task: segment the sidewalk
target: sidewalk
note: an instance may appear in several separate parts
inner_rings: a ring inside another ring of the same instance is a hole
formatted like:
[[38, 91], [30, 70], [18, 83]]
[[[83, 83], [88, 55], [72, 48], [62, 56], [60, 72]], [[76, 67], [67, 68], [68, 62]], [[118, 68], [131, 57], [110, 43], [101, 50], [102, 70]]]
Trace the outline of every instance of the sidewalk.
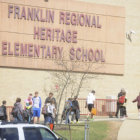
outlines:
[[118, 140], [140, 140], [140, 120], [136, 119], [133, 119], [129, 118], [125, 120], [122, 125], [119, 131], [118, 136]]

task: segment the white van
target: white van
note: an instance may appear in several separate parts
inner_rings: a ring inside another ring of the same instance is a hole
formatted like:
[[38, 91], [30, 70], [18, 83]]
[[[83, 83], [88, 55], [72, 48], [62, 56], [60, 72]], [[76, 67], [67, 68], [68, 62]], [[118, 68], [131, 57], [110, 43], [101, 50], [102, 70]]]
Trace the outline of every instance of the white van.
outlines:
[[36, 124], [14, 123], [16, 124], [12, 123], [1, 123], [0, 126], [0, 140], [62, 140], [64, 139], [60, 138], [52, 131], [47, 127], [42, 125]]

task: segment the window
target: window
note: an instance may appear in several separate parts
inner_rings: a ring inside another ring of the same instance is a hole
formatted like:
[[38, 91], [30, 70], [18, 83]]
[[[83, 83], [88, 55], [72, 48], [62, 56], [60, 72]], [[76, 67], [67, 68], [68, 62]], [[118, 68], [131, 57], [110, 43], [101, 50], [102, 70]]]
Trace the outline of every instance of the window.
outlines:
[[17, 128], [0, 128], [0, 138], [3, 140], [19, 140], [18, 132]]
[[41, 135], [38, 129], [34, 127], [25, 127], [23, 128], [25, 139], [26, 140], [42, 140]]
[[48, 130], [44, 128], [39, 128], [42, 138], [42, 140], [56, 140], [56, 138], [53, 133], [52, 133]]
[[24, 127], [23, 129], [25, 137], [25, 140], [57, 140], [53, 133], [50, 133], [52, 132], [44, 128], [29, 127]]

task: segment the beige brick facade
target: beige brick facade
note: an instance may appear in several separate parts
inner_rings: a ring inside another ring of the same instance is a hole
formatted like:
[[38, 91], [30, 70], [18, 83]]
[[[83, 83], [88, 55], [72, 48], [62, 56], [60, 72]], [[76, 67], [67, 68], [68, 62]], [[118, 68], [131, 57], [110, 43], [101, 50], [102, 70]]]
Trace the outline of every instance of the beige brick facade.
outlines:
[[[81, 88], [79, 97], [86, 97], [90, 90], [95, 89], [97, 98], [105, 99], [109, 95], [113, 95], [113, 96], [117, 95], [121, 88], [125, 88], [127, 92], [128, 103], [127, 105], [129, 113], [137, 113], [136, 105], [131, 102], [138, 94], [140, 85], [140, 48], [140, 15], [139, 11], [140, 7], [140, 0], [107, 0], [109, 1], [103, 0], [85, 0], [87, 2], [91, 2], [99, 4], [105, 4], [117, 6], [121, 6], [125, 8], [125, 33], [129, 33], [131, 29], [137, 33], [131, 35], [132, 42], [125, 37], [125, 50], [124, 55], [125, 59], [124, 68], [124, 74], [120, 76], [121, 75], [112, 75], [98, 74], [96, 78], [87, 80], [83, 83], [83, 87]], [[55, 71], [41, 70], [28, 69], [16, 68], [6, 68], [0, 67], [0, 101], [5, 99], [8, 101], [7, 105], [12, 105], [15, 101], [16, 97], [21, 97], [23, 101], [28, 95], [29, 93], [33, 93], [38, 90], [42, 98], [43, 102], [48, 95], [50, 91], [54, 92], [56, 98], [58, 95], [56, 88], [56, 84], [59, 81], [55, 81], [54, 75]], [[80, 77], [80, 74], [74, 72], [75, 80], [79, 81]], [[20, 3], [19, 1], [15, 0], [6, 0], [12, 3]], [[67, 95], [62, 99], [69, 97], [68, 93], [70, 92], [68, 88]], [[27, 4], [32, 5], [29, 0]], [[57, 9], [57, 4], [53, 6]], [[39, 6], [39, 1], [35, 0], [38, 4]], [[0, 0], [0, 2], [4, 2], [4, 0]], [[13, 25], [8, 25], [14, 28]], [[24, 0], [24, 3], [28, 1]], [[1, 6], [0, 8], [1, 12], [2, 12]], [[114, 13], [117, 15], [118, 13]], [[62, 106], [63, 109], [63, 103]], [[39, 0], [42, 1], [44, 0]]]

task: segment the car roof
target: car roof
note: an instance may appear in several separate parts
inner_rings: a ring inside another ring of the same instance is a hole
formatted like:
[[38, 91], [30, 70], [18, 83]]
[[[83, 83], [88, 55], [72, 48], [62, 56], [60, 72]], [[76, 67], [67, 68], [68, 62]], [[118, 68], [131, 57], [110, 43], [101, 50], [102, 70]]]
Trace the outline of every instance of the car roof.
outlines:
[[5, 127], [3, 126], [9, 127], [7, 126], [12, 127], [10, 126], [19, 127], [19, 126], [22, 127], [42, 127], [50, 129], [48, 127], [40, 124], [27, 123], [23, 122], [0, 122], [0, 127]]
[[50, 130], [51, 129], [46, 126], [40, 124], [36, 124], [24, 123], [26, 122], [22, 123], [18, 122], [20, 123], [8, 122], [3, 123], [5, 122], [0, 122], [0, 128], [17, 128], [30, 127], [38, 127], [45, 128], [51, 131], [57, 138], [58, 136], [51, 130]]
[[17, 127], [21, 126], [19, 127], [42, 127], [47, 128], [45, 127], [49, 128], [48, 127], [43, 125], [37, 124], [33, 124], [23, 123], [25, 124], [21, 123], [16, 124], [14, 123], [4, 123], [6, 124], [1, 124], [0, 127], [2, 127], [6, 126], [7, 128], [7, 126], [11, 127], [12, 126]]

